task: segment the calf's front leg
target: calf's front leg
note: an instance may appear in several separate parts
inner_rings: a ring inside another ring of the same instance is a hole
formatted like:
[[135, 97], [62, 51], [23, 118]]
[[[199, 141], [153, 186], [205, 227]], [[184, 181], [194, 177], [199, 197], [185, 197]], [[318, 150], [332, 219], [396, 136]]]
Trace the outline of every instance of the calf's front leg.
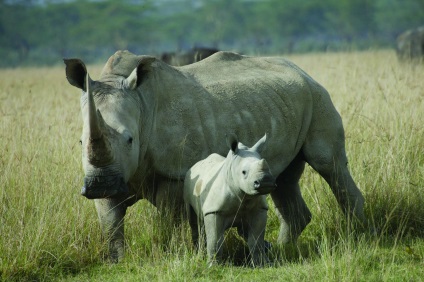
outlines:
[[217, 213], [210, 213], [204, 216], [204, 222], [206, 235], [208, 264], [209, 267], [214, 265], [221, 261], [222, 253], [222, 247], [224, 239], [225, 225], [223, 216], [221, 216]]
[[259, 209], [252, 212], [247, 219], [248, 232], [248, 236], [247, 243], [248, 245], [252, 263], [254, 267], [261, 267], [265, 265], [269, 264], [269, 260], [265, 250], [265, 243], [264, 238], [266, 226], [267, 218], [267, 209]]

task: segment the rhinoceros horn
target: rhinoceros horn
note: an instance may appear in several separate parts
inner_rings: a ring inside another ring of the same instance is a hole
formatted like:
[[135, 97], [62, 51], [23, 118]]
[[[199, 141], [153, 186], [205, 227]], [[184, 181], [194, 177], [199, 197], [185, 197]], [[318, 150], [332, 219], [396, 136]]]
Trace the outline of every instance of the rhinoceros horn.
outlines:
[[105, 165], [110, 163], [113, 159], [111, 151], [110, 145], [104, 134], [105, 127], [105, 122], [99, 110], [97, 110], [95, 104], [91, 88], [92, 81], [87, 72], [86, 79], [86, 89], [88, 101], [88, 116], [89, 142], [89, 159], [92, 164], [101, 165]]
[[265, 135], [259, 140], [258, 141], [254, 146], [252, 146], [251, 150], [255, 151], [259, 153], [260, 153], [264, 150], [265, 146], [265, 143], [267, 138], [267, 134], [265, 132]]
[[95, 105], [93, 95], [91, 89], [90, 90], [92, 81], [88, 73], [87, 72], [86, 79], [86, 90], [88, 97], [88, 115], [90, 139], [93, 140], [99, 139], [102, 137], [102, 133], [99, 121], [98, 120], [98, 114]]

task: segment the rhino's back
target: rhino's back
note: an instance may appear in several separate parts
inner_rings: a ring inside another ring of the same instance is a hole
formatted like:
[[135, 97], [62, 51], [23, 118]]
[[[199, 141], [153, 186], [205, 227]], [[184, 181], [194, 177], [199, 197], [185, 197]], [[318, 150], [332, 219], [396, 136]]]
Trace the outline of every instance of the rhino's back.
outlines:
[[[150, 83], [151, 87], [155, 87], [158, 98], [158, 112], [155, 122], [158, 126], [155, 131], [154, 141], [150, 143], [155, 168], [162, 173], [177, 172], [174, 174], [184, 173], [196, 162], [212, 153], [226, 154], [225, 138], [226, 134], [234, 133], [250, 147], [266, 133], [270, 136], [264, 157], [271, 163], [273, 173], [277, 173], [286, 166], [300, 149], [310, 122], [312, 109], [311, 87], [308, 83], [309, 77], [291, 63], [281, 58], [259, 58], [247, 57], [227, 52], [219, 52], [199, 62], [188, 66], [173, 68], [181, 75], [177, 77], [164, 67], [158, 68]], [[171, 144], [166, 141], [170, 139], [175, 141]], [[166, 146], [157, 146], [165, 142]], [[170, 156], [175, 157], [170, 162]]]
[[223, 84], [229, 81], [233, 83], [237, 81], [241, 82], [246, 81], [250, 84], [266, 80], [267, 85], [272, 84], [272, 77], [284, 78], [287, 83], [305, 84], [305, 80], [314, 80], [310, 77], [293, 63], [280, 57], [250, 57], [231, 52], [220, 51], [197, 63], [177, 68], [181, 71], [194, 79], [199, 83], [206, 86], [210, 85]]

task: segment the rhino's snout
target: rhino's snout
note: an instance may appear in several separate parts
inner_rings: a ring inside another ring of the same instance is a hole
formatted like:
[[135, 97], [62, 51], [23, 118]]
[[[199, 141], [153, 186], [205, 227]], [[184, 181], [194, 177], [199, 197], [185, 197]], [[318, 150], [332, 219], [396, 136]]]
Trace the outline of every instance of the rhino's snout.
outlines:
[[128, 195], [129, 193], [128, 187], [124, 181], [123, 177], [113, 176], [107, 177], [84, 177], [84, 185], [81, 190], [81, 195], [89, 199], [111, 198], [124, 197]]

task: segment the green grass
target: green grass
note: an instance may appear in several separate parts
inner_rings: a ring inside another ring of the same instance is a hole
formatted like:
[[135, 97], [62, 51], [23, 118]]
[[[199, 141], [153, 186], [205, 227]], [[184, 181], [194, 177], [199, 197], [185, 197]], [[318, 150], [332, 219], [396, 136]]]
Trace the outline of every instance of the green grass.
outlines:
[[[366, 198], [366, 213], [378, 231], [377, 236], [350, 229], [327, 185], [313, 170], [307, 167], [301, 182], [303, 195], [313, 214], [313, 220], [302, 234], [297, 245], [277, 246], [278, 221], [273, 208], [270, 209], [266, 238], [275, 245], [270, 255], [274, 265], [261, 269], [252, 269], [242, 265], [245, 246], [233, 232], [229, 233], [225, 253], [228, 258], [227, 264], [207, 269], [205, 254], [192, 251], [188, 224], [175, 228], [148, 203], [141, 201], [129, 209], [126, 218], [127, 257], [123, 263], [112, 265], [104, 261], [105, 247], [101, 240], [100, 231], [93, 202], [79, 195], [83, 174], [81, 166], [79, 140], [82, 126], [79, 105], [79, 94], [65, 79], [64, 67], [33, 69], [0, 70], [0, 234], [0, 279], [7, 281], [146, 281], [268, 281], [420, 281], [424, 275], [424, 124], [424, 110], [423, 65], [414, 66], [398, 64], [393, 51], [371, 51], [360, 53], [315, 54], [289, 57], [328, 89], [344, 121], [349, 165], [354, 179]], [[97, 79], [100, 68], [90, 67], [92, 78]]]

